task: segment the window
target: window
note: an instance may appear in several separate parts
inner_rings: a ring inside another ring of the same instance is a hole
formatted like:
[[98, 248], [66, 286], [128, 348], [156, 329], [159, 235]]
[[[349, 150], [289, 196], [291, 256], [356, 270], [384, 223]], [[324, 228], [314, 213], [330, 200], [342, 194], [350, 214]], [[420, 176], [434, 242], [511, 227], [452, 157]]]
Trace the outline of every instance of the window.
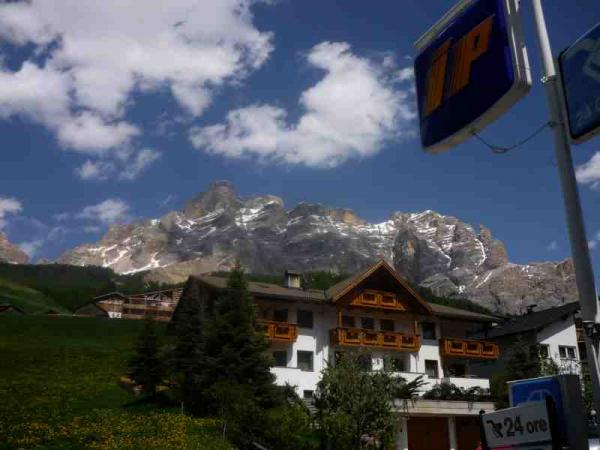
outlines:
[[549, 356], [549, 345], [545, 344], [541, 344], [540, 346], [539, 344], [539, 354], [540, 358], [547, 359]]
[[394, 330], [394, 322], [393, 320], [381, 319], [380, 322], [380, 327], [381, 331], [389, 331], [393, 332]]
[[466, 364], [462, 363], [453, 363], [448, 365], [447, 369], [450, 376], [461, 377], [465, 377], [467, 373]]
[[303, 393], [303, 398], [307, 400], [309, 400], [313, 398], [314, 392], [313, 390], [304, 390]]
[[358, 361], [360, 365], [363, 370], [370, 371], [372, 370], [372, 357], [369, 353], [365, 355], [360, 355], [358, 359]]
[[308, 371], [313, 372], [313, 352], [309, 351], [297, 351], [297, 368], [303, 371]]
[[363, 329], [374, 330], [375, 327], [373, 318], [363, 318], [365, 317], [361, 318], [361, 326]]
[[439, 378], [438, 364], [438, 360], [425, 360], [425, 371], [427, 375], [431, 378]]
[[576, 354], [575, 347], [573, 346], [559, 346], [559, 355], [561, 359], [576, 359]]
[[287, 365], [287, 352], [285, 351], [274, 351], [272, 354], [275, 361], [274, 366], [277, 367], [286, 367]]
[[313, 312], [308, 310], [298, 310], [297, 315], [297, 323], [300, 328], [313, 328]]
[[404, 372], [405, 370], [405, 366], [404, 359], [402, 358], [385, 358], [384, 361], [384, 368], [391, 371], [396, 372]]
[[342, 326], [346, 328], [354, 328], [355, 326], [355, 318], [351, 316], [342, 316]]
[[274, 321], [281, 322], [288, 322], [288, 310], [286, 309], [276, 309], [275, 311], [274, 309], [273, 317]]
[[422, 322], [421, 326], [422, 330], [422, 337], [423, 339], [434, 340], [436, 339], [436, 330], [435, 323], [426, 322]]

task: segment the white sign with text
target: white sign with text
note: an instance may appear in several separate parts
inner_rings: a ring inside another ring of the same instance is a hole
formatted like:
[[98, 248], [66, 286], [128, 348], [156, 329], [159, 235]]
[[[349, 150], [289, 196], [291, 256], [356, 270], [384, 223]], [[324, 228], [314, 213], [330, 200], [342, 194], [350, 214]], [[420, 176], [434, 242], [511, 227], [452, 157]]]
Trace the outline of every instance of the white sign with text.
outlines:
[[[552, 435], [546, 402], [533, 402], [523, 404], [518, 406], [483, 415], [482, 419], [488, 446], [492, 448], [533, 443], [546, 443], [552, 441]], [[547, 448], [542, 445], [540, 449]], [[527, 448], [539, 448], [535, 446]]]

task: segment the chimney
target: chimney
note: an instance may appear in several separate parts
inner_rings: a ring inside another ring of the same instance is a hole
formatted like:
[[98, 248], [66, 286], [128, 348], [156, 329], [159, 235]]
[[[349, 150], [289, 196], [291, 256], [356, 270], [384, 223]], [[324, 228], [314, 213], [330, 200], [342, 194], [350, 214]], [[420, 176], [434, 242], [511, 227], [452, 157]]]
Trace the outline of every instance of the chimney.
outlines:
[[530, 314], [534, 311], [537, 306], [537, 304], [531, 304], [527, 306], [527, 310], [526, 314]]
[[296, 271], [286, 270], [285, 273], [285, 288], [301, 289], [302, 285], [301, 281], [302, 277], [301, 273]]

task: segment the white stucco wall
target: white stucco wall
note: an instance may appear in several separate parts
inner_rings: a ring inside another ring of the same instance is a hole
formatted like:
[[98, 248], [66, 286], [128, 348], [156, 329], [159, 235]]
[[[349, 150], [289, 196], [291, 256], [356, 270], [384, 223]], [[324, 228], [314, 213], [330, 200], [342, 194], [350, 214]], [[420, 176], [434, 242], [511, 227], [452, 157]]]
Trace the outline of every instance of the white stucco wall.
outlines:
[[[555, 322], [545, 327], [537, 332], [537, 344], [548, 345], [549, 355], [559, 366], [563, 370], [574, 372], [578, 371], [580, 358], [578, 350], [576, 328], [573, 316], [571, 315], [566, 319]], [[561, 358], [559, 352], [559, 346], [567, 346], [574, 347], [576, 357], [574, 360]]]
[[[299, 334], [295, 343], [273, 343], [270, 351], [283, 350], [287, 352], [287, 367], [275, 367], [271, 370], [276, 376], [276, 382], [280, 385], [289, 384], [296, 387], [297, 393], [302, 396], [305, 390], [315, 391], [321, 376], [321, 372], [333, 358], [329, 335], [330, 330], [337, 326], [337, 318], [335, 310], [317, 305], [303, 304], [289, 304], [288, 309], [288, 322], [297, 324], [297, 309], [312, 310], [314, 325], [312, 329], [299, 328]], [[436, 323], [436, 339], [430, 340], [422, 340], [420, 352], [399, 352], [376, 349], [368, 350], [372, 358], [373, 370], [378, 370], [382, 368], [385, 357], [396, 358], [403, 358], [405, 371], [397, 373], [409, 382], [421, 375], [426, 383], [422, 390], [426, 391], [443, 380], [444, 376], [438, 341], [441, 331], [438, 319], [428, 317], [427, 321]], [[360, 317], [375, 317], [375, 330], [380, 330], [380, 319], [394, 319], [396, 331], [409, 333], [413, 332], [414, 323], [412, 318], [398, 317], [382, 314], [362, 312], [347, 313], [355, 318], [356, 326], [360, 328]], [[297, 368], [297, 351], [313, 351], [313, 372], [303, 371]], [[485, 379], [454, 378], [450, 381], [462, 387], [479, 386], [483, 388], [489, 388], [489, 381]], [[438, 378], [429, 378], [425, 372], [425, 360], [435, 360], [438, 364]], [[421, 328], [416, 331], [421, 335]]]

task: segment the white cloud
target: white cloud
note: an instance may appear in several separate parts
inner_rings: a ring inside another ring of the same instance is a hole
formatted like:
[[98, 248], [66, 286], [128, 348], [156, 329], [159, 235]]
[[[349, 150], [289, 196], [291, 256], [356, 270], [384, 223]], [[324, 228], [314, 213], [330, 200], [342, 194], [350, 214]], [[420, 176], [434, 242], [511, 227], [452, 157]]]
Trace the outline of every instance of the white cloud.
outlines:
[[98, 204], [87, 206], [77, 215], [77, 218], [86, 219], [104, 224], [108, 224], [125, 221], [129, 219], [129, 205], [121, 199], [108, 199]]
[[555, 251], [559, 249], [559, 247], [557, 241], [552, 241], [548, 244], [547, 249], [549, 251]]
[[86, 180], [104, 180], [110, 177], [110, 175], [114, 172], [115, 168], [114, 164], [110, 162], [102, 161], [97, 161], [87, 160], [80, 167], [76, 168], [75, 172], [81, 179]]
[[592, 189], [596, 189], [600, 188], [600, 152], [596, 152], [589, 161], [581, 165], [576, 168], [576, 175], [578, 182], [582, 184], [589, 185]]
[[85, 226], [84, 228], [83, 226], [83, 231], [87, 233], [97, 233], [101, 231], [101, 227], [97, 226]]
[[380, 62], [357, 56], [352, 53], [347, 43], [324, 42], [311, 49], [307, 56], [308, 64], [324, 71], [325, 75], [319, 82], [302, 93], [299, 100], [303, 113], [296, 123], [288, 123], [286, 111], [278, 106], [256, 104], [228, 112], [225, 123], [190, 130], [190, 139], [195, 148], [233, 158], [254, 157], [265, 162], [279, 162], [323, 168], [334, 167], [348, 159], [365, 157], [377, 153], [386, 141], [406, 136], [409, 132], [409, 123], [416, 116], [409, 92], [410, 88], [404, 89], [398, 86], [398, 71], [395, 63], [387, 56]]
[[598, 242], [595, 240], [589, 240], [588, 243], [588, 247], [590, 250], [594, 250], [597, 246]]
[[43, 245], [44, 244], [44, 240], [40, 239], [38, 240], [28, 241], [18, 244], [22, 251], [26, 253], [29, 257], [31, 259], [39, 250]]
[[[146, 0], [141, 10], [139, 0], [33, 0], [26, 2], [0, 2], [0, 44], [8, 43], [16, 47], [31, 45], [34, 51], [18, 70], [13, 71], [0, 67], [0, 119], [17, 115], [42, 124], [55, 133], [58, 141], [64, 148], [90, 155], [117, 159], [130, 158], [143, 169], [144, 161], [148, 161], [149, 153], [134, 155], [135, 140], [142, 132], [141, 126], [123, 119], [136, 94], [167, 88], [182, 109], [195, 116], [201, 115], [223, 85], [238, 83], [267, 60], [272, 50], [271, 34], [259, 31], [254, 25], [250, 7], [258, 0]], [[136, 169], [131, 176], [126, 170], [121, 178], [134, 178]]]
[[22, 205], [17, 199], [9, 197], [0, 197], [0, 229], [4, 228], [6, 221], [5, 217], [9, 214], [17, 214], [23, 210]]
[[121, 172], [120, 177], [124, 179], [131, 180], [137, 178], [147, 167], [160, 158], [161, 154], [155, 150], [149, 149], [143, 149], [133, 157], [131, 161], [127, 162], [123, 171]]

